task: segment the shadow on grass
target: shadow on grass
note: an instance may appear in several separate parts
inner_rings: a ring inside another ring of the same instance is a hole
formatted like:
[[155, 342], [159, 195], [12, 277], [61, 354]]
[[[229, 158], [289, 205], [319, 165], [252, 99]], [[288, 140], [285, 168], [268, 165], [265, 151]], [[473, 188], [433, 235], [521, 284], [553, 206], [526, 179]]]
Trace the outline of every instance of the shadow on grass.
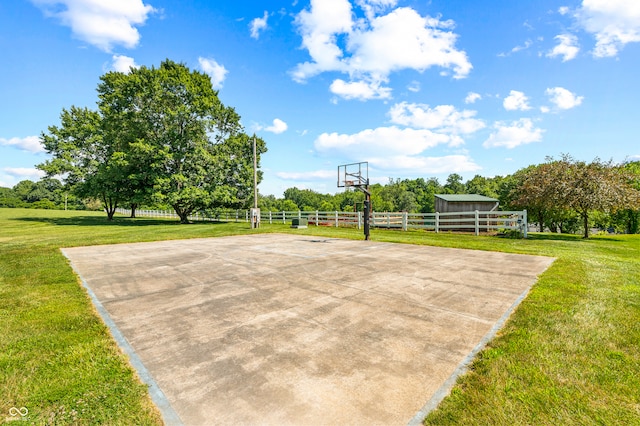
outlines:
[[613, 241], [622, 241], [622, 239], [614, 236], [610, 236], [592, 235], [589, 239], [585, 239], [582, 235], [572, 234], [543, 233], [542, 233], [528, 233], [528, 239], [535, 240], [545, 240], [562, 241], [583, 242], [587, 242], [596, 240]]
[[73, 217], [56, 218], [46, 217], [24, 217], [12, 219], [18, 221], [46, 223], [57, 226], [114, 226], [137, 227], [165, 225], [182, 225], [186, 226], [201, 225], [216, 225], [225, 223], [227, 222], [207, 221], [200, 221], [187, 224], [181, 224], [179, 220], [175, 219], [160, 219], [134, 218], [116, 217], [110, 222], [106, 217], [92, 216], [75, 216]]

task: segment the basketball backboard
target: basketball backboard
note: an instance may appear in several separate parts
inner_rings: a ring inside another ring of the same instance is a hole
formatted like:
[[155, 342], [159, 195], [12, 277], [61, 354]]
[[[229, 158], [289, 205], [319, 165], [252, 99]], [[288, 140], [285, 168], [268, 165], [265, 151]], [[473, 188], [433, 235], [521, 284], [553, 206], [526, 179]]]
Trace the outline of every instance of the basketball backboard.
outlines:
[[337, 187], [365, 187], [369, 185], [368, 174], [368, 162], [361, 162], [357, 163], [352, 163], [338, 166], [338, 178]]

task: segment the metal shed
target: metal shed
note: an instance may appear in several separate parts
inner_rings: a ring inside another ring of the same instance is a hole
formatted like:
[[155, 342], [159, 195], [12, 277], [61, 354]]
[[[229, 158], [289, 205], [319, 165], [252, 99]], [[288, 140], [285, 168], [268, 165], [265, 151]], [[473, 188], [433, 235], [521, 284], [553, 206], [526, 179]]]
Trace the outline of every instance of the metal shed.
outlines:
[[[476, 221], [476, 217], [487, 219], [487, 215], [475, 215], [469, 216], [469, 213], [465, 214], [463, 212], [486, 212], [498, 210], [499, 200], [481, 195], [475, 194], [435, 194], [435, 210], [437, 214], [444, 214], [441, 220], [446, 226], [451, 227], [458, 231], [466, 232], [475, 230], [473, 227], [467, 227], [464, 225], [470, 225]], [[462, 213], [460, 215], [452, 214], [458, 212]], [[486, 222], [487, 226], [490, 223]]]
[[439, 213], [459, 212], [486, 211], [493, 211], [498, 209], [499, 203], [498, 199], [493, 198], [477, 194], [435, 194], [435, 211]]

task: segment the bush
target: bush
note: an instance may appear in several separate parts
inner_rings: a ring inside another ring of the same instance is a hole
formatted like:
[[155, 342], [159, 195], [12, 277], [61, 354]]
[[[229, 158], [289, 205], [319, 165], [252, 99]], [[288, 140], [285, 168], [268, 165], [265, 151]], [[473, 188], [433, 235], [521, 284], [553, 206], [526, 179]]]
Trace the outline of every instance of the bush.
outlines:
[[27, 207], [35, 209], [56, 209], [56, 207], [55, 203], [47, 199], [44, 199], [28, 204]]

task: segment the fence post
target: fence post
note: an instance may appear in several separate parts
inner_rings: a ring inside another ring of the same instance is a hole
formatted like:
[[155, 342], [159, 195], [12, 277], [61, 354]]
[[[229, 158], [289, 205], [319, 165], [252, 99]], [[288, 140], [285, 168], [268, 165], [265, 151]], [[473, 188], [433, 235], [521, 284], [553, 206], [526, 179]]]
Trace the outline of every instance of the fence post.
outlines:
[[475, 210], [475, 235], [478, 236], [479, 234], [479, 211], [477, 210]]
[[286, 224], [286, 215], [285, 211], [282, 212], [283, 220], [283, 224]]
[[316, 210], [315, 215], [315, 223], [316, 227], [318, 226], [319, 218], [319, 212], [320, 211]]
[[438, 233], [439, 233], [439, 212], [436, 212], [435, 215], [435, 232]]
[[527, 209], [523, 210], [523, 236], [524, 238], [528, 238], [528, 226]]
[[406, 212], [403, 212], [402, 225], [403, 231], [407, 231], [408, 225], [408, 212], [404, 211]]
[[361, 229], [362, 219], [362, 215], [360, 211], [357, 212], [358, 223], [358, 227], [359, 231]]
[[335, 211], [335, 227], [338, 228], [338, 211]]

